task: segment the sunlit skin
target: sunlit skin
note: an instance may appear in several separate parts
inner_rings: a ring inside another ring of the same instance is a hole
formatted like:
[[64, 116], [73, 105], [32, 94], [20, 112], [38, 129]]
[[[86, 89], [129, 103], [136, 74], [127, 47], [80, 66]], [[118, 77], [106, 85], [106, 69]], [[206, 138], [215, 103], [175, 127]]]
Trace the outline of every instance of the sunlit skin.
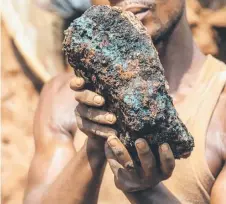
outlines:
[[[161, 160], [161, 168], [157, 173], [154, 169], [155, 158], [144, 140], [138, 139], [136, 147], [142, 165], [140, 169], [142, 176], [138, 175], [134, 170], [132, 161], [127, 151], [115, 136], [117, 130], [113, 130], [111, 126], [117, 118], [109, 113], [97, 109], [104, 104], [104, 98], [92, 92], [83, 89], [84, 85], [84, 79], [74, 77], [73, 73], [59, 75], [44, 86], [34, 121], [35, 152], [29, 172], [28, 185], [25, 196], [25, 203], [97, 203], [97, 193], [104, 195], [107, 200], [98, 200], [107, 203], [127, 203], [131, 202], [140, 203], [178, 203], [177, 196], [171, 194], [170, 189], [166, 189], [161, 181], [169, 178], [173, 171], [175, 163], [172, 153], [168, 145], [164, 144], [158, 148]], [[133, 12], [144, 24], [152, 37], [160, 55], [160, 59], [165, 70], [165, 74], [170, 86], [170, 93], [173, 97], [175, 104], [180, 104], [193, 87], [198, 75], [206, 58], [195, 45], [185, 15], [183, 0], [152, 0], [122, 1], [112, 0], [111, 4]], [[216, 181], [212, 188], [211, 204], [226, 203], [226, 196], [223, 190], [226, 180], [226, 89], [225, 87], [219, 99], [211, 119], [206, 136], [206, 147], [205, 156], [208, 166]], [[220, 132], [221, 138], [217, 141], [213, 136]], [[100, 182], [107, 184], [99, 192]], [[123, 193], [114, 196], [118, 187]], [[115, 178], [115, 184], [112, 179], [113, 174]], [[103, 171], [105, 175], [101, 182]], [[106, 165], [111, 167], [105, 169]]]

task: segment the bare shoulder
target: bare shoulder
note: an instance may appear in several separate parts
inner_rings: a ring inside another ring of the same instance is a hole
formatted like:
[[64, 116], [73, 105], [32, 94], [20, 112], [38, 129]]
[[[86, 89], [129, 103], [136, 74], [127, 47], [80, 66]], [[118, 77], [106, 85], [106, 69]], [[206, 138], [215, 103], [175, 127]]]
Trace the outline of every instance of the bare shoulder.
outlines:
[[40, 97], [39, 104], [37, 108], [34, 120], [34, 133], [36, 145], [40, 142], [41, 144], [48, 143], [50, 139], [61, 139], [59, 140], [65, 139], [65, 136], [69, 138], [71, 137], [70, 131], [71, 132], [75, 130], [74, 110], [77, 104], [74, 98], [74, 94], [72, 90], [71, 90], [69, 86], [70, 80], [74, 75], [70, 73], [62, 74], [54, 78], [45, 85], [42, 90]]

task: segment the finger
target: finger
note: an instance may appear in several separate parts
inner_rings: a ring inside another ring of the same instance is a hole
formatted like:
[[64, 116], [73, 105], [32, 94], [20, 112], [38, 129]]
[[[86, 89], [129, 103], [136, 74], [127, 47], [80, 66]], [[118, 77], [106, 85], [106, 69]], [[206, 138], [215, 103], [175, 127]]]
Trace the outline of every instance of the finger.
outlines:
[[92, 120], [90, 121], [96, 122], [102, 124], [114, 124], [116, 121], [116, 116], [112, 113], [101, 110], [100, 110], [93, 108], [85, 106], [85, 105], [80, 104], [76, 107], [75, 114], [87, 119]]
[[141, 165], [143, 169], [145, 176], [147, 176], [154, 175], [156, 170], [156, 161], [154, 156], [148, 144], [145, 139], [140, 138], [135, 141], [135, 144], [139, 159], [140, 159]]
[[92, 133], [92, 134], [100, 136], [104, 138], [107, 138], [111, 136], [116, 136], [117, 134], [117, 133], [114, 129], [100, 125], [97, 124], [85, 119], [80, 117], [81, 116], [76, 116], [76, 121], [79, 129], [84, 132]]
[[87, 90], [82, 90], [80, 91], [76, 91], [75, 94], [75, 98], [77, 101], [90, 106], [100, 107], [100, 106], [104, 105], [105, 100], [104, 99], [103, 97], [99, 95], [94, 92]]
[[72, 78], [70, 82], [70, 87], [71, 89], [76, 91], [83, 88], [84, 87], [85, 81], [83, 78], [75, 76], [75, 77]]
[[160, 166], [163, 178], [164, 179], [168, 179], [172, 174], [175, 167], [175, 161], [173, 153], [170, 147], [166, 142], [159, 147], [160, 162]]
[[118, 171], [121, 167], [122, 168], [124, 167], [118, 162], [116, 157], [112, 150], [109, 146], [107, 142], [105, 144], [105, 154], [110, 167], [115, 176], [119, 177], [118, 176]]
[[126, 170], [131, 171], [135, 170], [133, 162], [126, 148], [125, 147], [116, 136], [112, 136], [108, 138], [107, 142], [112, 151], [116, 157], [118, 161]]

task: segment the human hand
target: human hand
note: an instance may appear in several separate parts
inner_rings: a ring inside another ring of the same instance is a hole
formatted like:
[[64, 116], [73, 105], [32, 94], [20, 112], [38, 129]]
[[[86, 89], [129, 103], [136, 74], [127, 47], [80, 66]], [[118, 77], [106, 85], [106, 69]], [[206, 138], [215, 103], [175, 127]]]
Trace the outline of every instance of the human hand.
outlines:
[[[138, 139], [135, 144], [139, 158], [141, 162], [141, 168], [137, 169], [135, 168], [132, 160], [127, 150], [117, 137], [117, 132], [113, 129], [103, 125], [110, 125], [116, 123], [116, 118], [114, 114], [98, 109], [100, 107], [105, 104], [104, 98], [94, 92], [83, 89], [85, 83], [84, 79], [75, 76], [71, 81], [70, 86], [75, 92], [75, 98], [79, 103], [76, 109], [76, 118], [78, 127], [88, 135], [96, 135], [108, 139], [106, 143], [110, 145], [105, 147], [105, 153], [111, 168], [115, 176], [115, 183], [118, 188], [125, 192], [137, 191], [156, 186], [160, 182], [170, 177], [173, 171], [175, 164], [174, 156], [168, 144], [164, 144], [159, 147], [160, 163], [160, 167], [157, 167], [155, 158], [147, 142], [143, 139]], [[111, 140], [116, 144], [111, 146]]]
[[135, 143], [136, 149], [139, 159], [141, 163], [141, 167], [135, 167], [133, 162], [128, 152], [125, 147], [116, 136], [109, 137], [105, 146], [105, 154], [112, 171], [114, 174], [116, 187], [124, 192], [132, 192], [144, 190], [148, 188], [153, 188], [162, 181], [168, 179], [172, 175], [175, 165], [175, 160], [172, 152], [169, 145], [165, 143], [159, 147], [160, 164], [159, 168], [156, 164], [156, 160], [147, 142], [143, 139], [137, 139]]
[[83, 78], [77, 77], [76, 76], [71, 80], [70, 85], [71, 89], [75, 91], [75, 98], [79, 103], [76, 108], [75, 112], [77, 124], [78, 128], [82, 131], [89, 135], [96, 135], [100, 136], [104, 138], [108, 138], [110, 136], [116, 136], [117, 132], [113, 129], [109, 127], [105, 126], [107, 125], [111, 125], [115, 123], [116, 121], [116, 116], [112, 113], [101, 110], [99, 108], [104, 105], [105, 101], [103, 97], [92, 91], [83, 89], [85, 82]]

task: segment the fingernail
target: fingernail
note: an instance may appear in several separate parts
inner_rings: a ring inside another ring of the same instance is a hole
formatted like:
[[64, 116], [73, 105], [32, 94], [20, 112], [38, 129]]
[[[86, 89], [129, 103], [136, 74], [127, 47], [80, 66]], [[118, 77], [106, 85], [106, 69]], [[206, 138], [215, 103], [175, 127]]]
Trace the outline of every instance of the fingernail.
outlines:
[[106, 116], [106, 120], [107, 120], [112, 123], [113, 122], [116, 120], [115, 116], [113, 114], [109, 114], [109, 112]]
[[135, 141], [135, 144], [137, 148], [143, 152], [149, 151], [149, 147], [146, 142], [142, 139], [139, 139]]
[[142, 149], [146, 148], [146, 144], [142, 141], [138, 141], [137, 143], [136, 141], [136, 146], [138, 149]]
[[77, 78], [75, 82], [76, 84], [76, 86], [80, 87], [82, 85], [83, 81], [81, 78]]
[[93, 99], [96, 104], [102, 104], [103, 102], [103, 98], [101, 96], [97, 95], [93, 97], [95, 98]]
[[165, 143], [161, 145], [161, 151], [163, 152], [167, 152], [169, 149], [169, 145], [166, 143]]
[[113, 147], [117, 146], [118, 142], [118, 138], [114, 137], [113, 138], [108, 140], [107, 142], [109, 145], [109, 146]]

